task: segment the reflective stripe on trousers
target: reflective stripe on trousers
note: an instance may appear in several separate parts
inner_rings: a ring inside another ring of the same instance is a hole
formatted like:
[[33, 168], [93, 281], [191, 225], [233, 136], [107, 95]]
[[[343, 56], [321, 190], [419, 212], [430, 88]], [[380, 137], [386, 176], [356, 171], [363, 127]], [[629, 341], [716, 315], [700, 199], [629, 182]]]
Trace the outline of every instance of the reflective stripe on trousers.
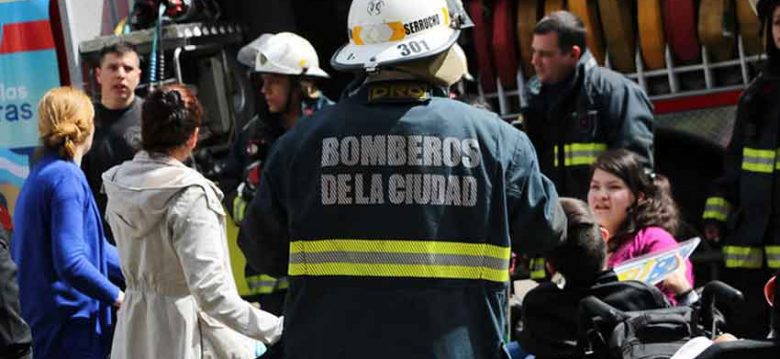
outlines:
[[767, 260], [767, 264], [769, 268], [774, 269], [780, 269], [780, 245], [772, 245], [770, 246], [765, 246], [765, 251]]
[[777, 164], [775, 163], [776, 157], [776, 150], [768, 150], [745, 147], [743, 149], [742, 170], [750, 172], [763, 173], [772, 173]]
[[510, 248], [487, 244], [432, 241], [387, 240], [333, 239], [329, 240], [303, 241], [291, 242], [290, 253], [289, 276], [354, 276], [377, 277], [400, 277], [485, 280], [500, 282], [509, 281]]
[[706, 201], [704, 211], [702, 217], [704, 219], [713, 219], [724, 222], [727, 220], [729, 212], [731, 207], [730, 203], [721, 197], [709, 197]]
[[759, 247], [735, 246], [724, 246], [723, 250], [725, 265], [728, 268], [738, 268], [757, 269], [763, 267], [763, 255], [764, 253], [763, 248]]
[[541, 257], [536, 258], [531, 258], [529, 265], [530, 274], [530, 278], [536, 280], [540, 280], [545, 279], [547, 275], [545, 267], [545, 258]]

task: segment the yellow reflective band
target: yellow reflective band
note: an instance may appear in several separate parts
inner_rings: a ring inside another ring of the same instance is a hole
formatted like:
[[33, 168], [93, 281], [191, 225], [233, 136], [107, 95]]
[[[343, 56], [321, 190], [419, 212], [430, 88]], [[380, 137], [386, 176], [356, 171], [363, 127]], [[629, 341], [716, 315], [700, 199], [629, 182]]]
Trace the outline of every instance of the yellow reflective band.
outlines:
[[532, 271], [530, 274], [530, 278], [536, 280], [540, 280], [545, 279], [547, 275], [545, 270], [536, 270], [536, 271]]
[[511, 248], [485, 244], [434, 241], [382, 240], [336, 239], [334, 240], [300, 241], [291, 242], [290, 255], [289, 274], [296, 276], [356, 276], [379, 277], [399, 277], [486, 280], [504, 282], [510, 278], [508, 270]]
[[558, 155], [558, 147], [556, 144], [554, 147], [554, 167], [558, 167], [559, 166]]
[[729, 246], [724, 246], [723, 251], [726, 268], [743, 268], [754, 269], [761, 268], [763, 264], [763, 259], [764, 251], [759, 247]]
[[776, 159], [775, 165], [775, 169], [780, 170], [780, 149], [779, 147], [776, 151], [775, 159]]
[[468, 279], [477, 280], [481, 279], [499, 282], [505, 282], [509, 280], [509, 270], [498, 270], [476, 267], [437, 265], [413, 265], [385, 264], [331, 263], [313, 264], [291, 263], [289, 267], [289, 275], [294, 276], [354, 276], [377, 277], [399, 277], [422, 278], [451, 279]]
[[356, 26], [352, 29], [351, 34], [351, 36], [355, 45], [363, 45], [365, 44], [361, 37], [362, 26]]
[[607, 145], [603, 143], [572, 143], [564, 145], [564, 166], [571, 166], [592, 165], [596, 160], [599, 155], [607, 149]]
[[233, 200], [233, 211], [234, 219], [237, 223], [241, 223], [243, 220], [246, 208], [246, 200], [245, 202], [239, 193]]
[[775, 150], [764, 150], [745, 147], [743, 151], [742, 169], [746, 171], [761, 173], [772, 173], [775, 166], [775, 158], [776, 154]]
[[547, 276], [545, 268], [545, 258], [532, 258], [530, 262], [530, 278], [537, 280], [543, 279]]
[[731, 207], [730, 203], [721, 197], [709, 197], [706, 201], [703, 215], [702, 216], [703, 219], [713, 219], [724, 222], [726, 221]]
[[776, 245], [772, 246], [766, 246], [765, 249], [767, 260], [767, 265], [772, 269], [780, 269], [780, 246]]
[[289, 289], [289, 281], [287, 277], [282, 277], [278, 279], [265, 274], [258, 274], [246, 278], [248, 286], [250, 290], [250, 294], [269, 294], [278, 291]]
[[277, 284], [277, 280], [273, 277], [264, 274], [260, 274], [247, 277], [246, 278], [247, 283], [250, 290], [251, 294], [268, 294], [273, 292]]
[[281, 277], [277, 282], [277, 284], [275, 289], [278, 291], [283, 290], [285, 290], [289, 288], [289, 281], [288, 277]]

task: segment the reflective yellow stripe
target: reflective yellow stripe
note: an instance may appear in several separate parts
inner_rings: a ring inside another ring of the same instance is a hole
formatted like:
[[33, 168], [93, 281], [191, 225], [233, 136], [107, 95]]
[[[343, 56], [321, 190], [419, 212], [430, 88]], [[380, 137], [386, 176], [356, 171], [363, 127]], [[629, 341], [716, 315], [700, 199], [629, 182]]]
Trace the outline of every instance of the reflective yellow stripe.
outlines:
[[776, 151], [775, 158], [775, 168], [776, 170], [780, 170], [780, 149], [779, 147]]
[[240, 194], [237, 194], [233, 201], [233, 211], [234, 219], [237, 223], [241, 223], [243, 220], [246, 208], [246, 201], [242, 198]]
[[607, 145], [603, 143], [572, 143], [564, 145], [564, 166], [573, 166], [590, 165], [594, 163], [599, 155], [607, 149]]
[[277, 291], [289, 289], [289, 281], [287, 277], [275, 278], [265, 274], [258, 274], [246, 278], [248, 286], [250, 290], [250, 294], [269, 294]]
[[772, 173], [775, 165], [776, 150], [764, 150], [745, 147], [743, 151], [742, 169], [746, 171], [761, 173]]
[[354, 276], [377, 277], [399, 277], [422, 278], [486, 280], [500, 282], [505, 282], [509, 280], [508, 270], [495, 270], [476, 267], [433, 265], [407, 265], [389, 264], [385, 265], [369, 264], [347, 263], [301, 264], [290, 263], [289, 274], [293, 276]]
[[559, 150], [557, 145], [555, 145], [554, 148], [554, 167], [558, 167], [559, 165], [558, 156]]
[[772, 269], [780, 269], [780, 245], [775, 245], [773, 246], [766, 246], [765, 249], [767, 260], [768, 266]]
[[246, 278], [251, 294], [265, 294], [272, 293], [276, 286], [277, 282], [276, 278], [263, 274], [256, 275], [250, 276]]
[[703, 215], [702, 216], [703, 219], [713, 219], [725, 222], [727, 219], [731, 207], [730, 203], [721, 197], [709, 197], [706, 201]]
[[476, 279], [504, 282], [509, 279], [510, 248], [487, 244], [429, 241], [333, 239], [335, 240], [297, 241], [291, 243], [289, 272], [290, 276], [348, 276]]
[[723, 251], [726, 268], [745, 268], [752, 269], [761, 268], [763, 264], [763, 252], [762, 248], [758, 247], [730, 246], [724, 246]]
[[530, 269], [530, 278], [536, 280], [545, 279], [547, 275], [545, 268], [545, 258], [532, 258], [529, 265]]
[[285, 290], [289, 288], [289, 281], [288, 277], [282, 277], [278, 279], [277, 284], [275, 288], [276, 291]]

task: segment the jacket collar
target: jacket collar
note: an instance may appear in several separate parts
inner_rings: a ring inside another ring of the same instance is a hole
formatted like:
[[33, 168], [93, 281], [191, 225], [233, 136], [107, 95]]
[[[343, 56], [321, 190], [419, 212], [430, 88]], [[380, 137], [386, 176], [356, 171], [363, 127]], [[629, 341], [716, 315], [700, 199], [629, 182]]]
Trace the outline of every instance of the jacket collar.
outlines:
[[133, 160], [136, 161], [141, 162], [156, 163], [171, 166], [187, 168], [182, 162], [166, 154], [158, 153], [151, 153], [142, 150], [136, 153]]

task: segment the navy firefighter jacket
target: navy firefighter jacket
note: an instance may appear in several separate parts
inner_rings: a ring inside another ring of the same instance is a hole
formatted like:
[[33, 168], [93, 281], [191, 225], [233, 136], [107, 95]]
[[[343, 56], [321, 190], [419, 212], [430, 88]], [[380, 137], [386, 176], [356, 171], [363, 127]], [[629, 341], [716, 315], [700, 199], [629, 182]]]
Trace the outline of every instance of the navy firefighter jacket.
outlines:
[[350, 97], [315, 114], [312, 120], [302, 121], [278, 141], [266, 162], [259, 192], [250, 205], [244, 224], [251, 239], [258, 242], [263, 273], [291, 277], [285, 312], [285, 357], [295, 358], [506, 358], [506, 288], [509, 278], [510, 251], [531, 254], [543, 253], [560, 244], [567, 226], [552, 183], [540, 173], [536, 155], [528, 138], [493, 114], [441, 96], [439, 90], [418, 81], [368, 82]]

